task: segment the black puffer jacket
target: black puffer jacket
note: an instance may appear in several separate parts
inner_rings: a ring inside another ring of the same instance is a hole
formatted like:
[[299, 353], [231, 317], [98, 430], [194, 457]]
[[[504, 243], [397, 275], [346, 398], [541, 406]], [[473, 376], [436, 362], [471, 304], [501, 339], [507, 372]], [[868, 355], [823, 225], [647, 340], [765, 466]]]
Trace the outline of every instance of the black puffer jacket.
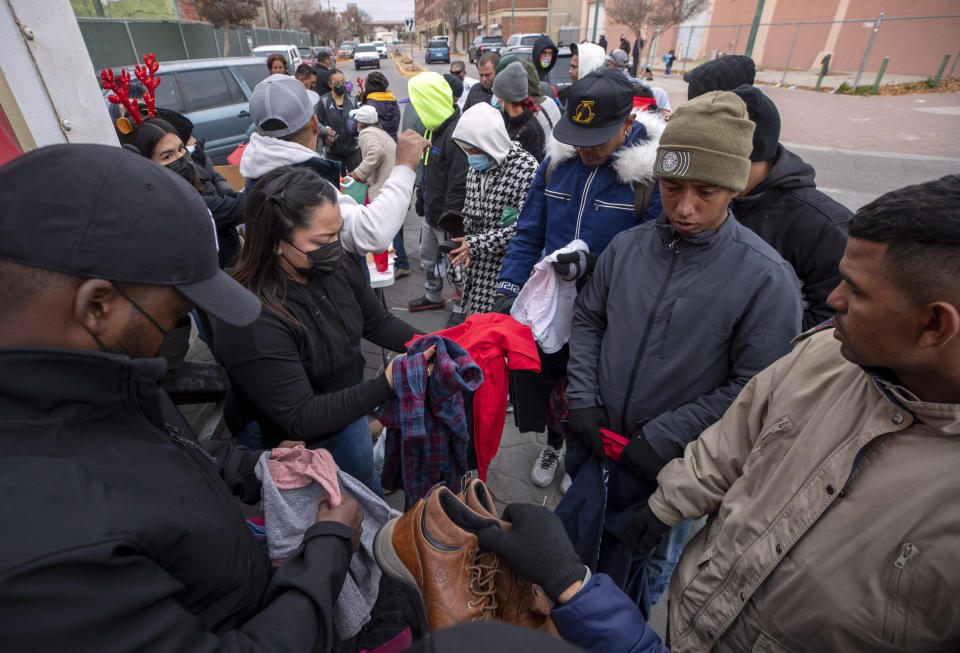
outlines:
[[236, 252], [240, 242], [237, 226], [243, 221], [246, 198], [246, 192], [236, 192], [225, 179], [215, 170], [209, 157], [204, 157], [204, 165], [199, 165], [194, 158], [194, 164], [201, 186], [200, 191], [214, 219], [219, 247], [218, 255], [220, 268], [228, 267]]
[[765, 179], [746, 196], [735, 198], [730, 205], [738, 221], [758, 234], [780, 254], [794, 269], [801, 283], [804, 305], [803, 329], [808, 329], [831, 317], [834, 313], [826, 304], [827, 297], [840, 281], [838, 265], [845, 248], [851, 211], [816, 188], [814, 168], [779, 144], [772, 168]]
[[163, 361], [68, 350], [0, 348], [0, 512], [10, 536], [0, 539], [0, 641], [5, 651], [59, 652], [112, 651], [330, 651], [334, 641], [333, 610], [349, 565], [353, 529], [328, 521], [308, 528], [300, 548], [272, 573], [265, 552], [251, 534], [230, 490], [250, 504], [259, 499], [259, 484], [253, 472], [259, 454], [216, 440], [199, 445], [157, 383], [165, 368]]
[[435, 227], [442, 216], [448, 212], [461, 213], [466, 192], [467, 158], [462, 149], [451, 138], [461, 114], [459, 108], [455, 106], [453, 114], [431, 133], [431, 146], [425, 159], [423, 170], [423, 196], [424, 214], [428, 224]]

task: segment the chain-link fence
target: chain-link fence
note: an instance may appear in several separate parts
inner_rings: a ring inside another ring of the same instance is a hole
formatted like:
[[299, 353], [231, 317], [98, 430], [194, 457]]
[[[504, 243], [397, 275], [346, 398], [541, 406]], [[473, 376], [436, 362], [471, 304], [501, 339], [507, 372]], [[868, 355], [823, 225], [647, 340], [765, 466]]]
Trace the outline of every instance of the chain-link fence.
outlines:
[[[956, 61], [960, 54], [960, 14], [923, 16], [887, 17], [882, 14], [873, 17], [832, 21], [787, 21], [759, 23], [751, 54], [758, 67], [758, 80], [771, 83], [814, 86], [826, 56], [830, 56], [827, 65], [830, 75], [822, 81], [825, 87], [845, 82], [851, 87], [872, 85], [885, 74], [884, 83], [902, 81], [908, 78], [937, 78], [938, 74], [949, 77], [960, 71]], [[753, 25], [749, 23], [731, 24], [680, 25], [652, 39], [640, 61], [658, 71], [664, 68], [663, 55], [673, 50], [677, 59], [672, 66], [672, 73], [681, 73], [723, 54], [746, 54]]]
[[[153, 51], [160, 62], [193, 59], [222, 57], [224, 47], [224, 31], [202, 22], [150, 20], [84, 18], [80, 16], [77, 20], [95, 70], [124, 67], [139, 63], [143, 54]], [[230, 56], [248, 56], [252, 49], [260, 45], [283, 44], [306, 46], [316, 44], [310, 33], [277, 29], [233, 27], [229, 31]]]

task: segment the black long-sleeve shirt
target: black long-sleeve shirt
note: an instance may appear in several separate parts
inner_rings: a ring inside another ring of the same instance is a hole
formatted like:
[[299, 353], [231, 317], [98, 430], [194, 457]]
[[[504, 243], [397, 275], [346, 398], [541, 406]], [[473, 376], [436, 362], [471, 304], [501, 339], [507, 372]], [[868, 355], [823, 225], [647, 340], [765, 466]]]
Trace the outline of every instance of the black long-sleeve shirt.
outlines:
[[354, 259], [347, 257], [339, 270], [329, 276], [313, 279], [305, 286], [290, 280], [283, 305], [297, 323], [264, 309], [254, 324], [241, 328], [214, 321], [214, 349], [231, 377], [231, 389], [225, 408], [226, 423], [234, 432], [252, 421], [259, 421], [264, 447], [271, 447], [286, 439], [322, 441], [395, 396], [383, 374], [369, 381], [363, 381], [364, 359], [360, 350], [361, 338], [395, 351], [405, 351], [405, 343], [420, 332], [386, 311], [372, 290], [365, 274]]

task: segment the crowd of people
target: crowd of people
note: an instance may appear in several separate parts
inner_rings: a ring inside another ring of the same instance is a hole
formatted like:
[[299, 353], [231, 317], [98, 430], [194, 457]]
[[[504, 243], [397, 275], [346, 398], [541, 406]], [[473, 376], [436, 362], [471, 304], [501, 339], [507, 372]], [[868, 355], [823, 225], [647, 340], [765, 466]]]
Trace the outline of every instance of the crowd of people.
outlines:
[[[282, 55], [272, 55], [248, 107], [255, 129], [238, 165], [246, 187], [236, 192], [214, 169], [185, 116], [153, 107], [153, 75], [141, 79], [145, 108], [119, 97], [110, 108], [120, 144], [47, 146], [22, 155], [0, 169], [0, 475], [8, 536], [0, 546], [0, 639], [5, 650], [113, 650], [360, 651], [398, 639], [396, 623], [423, 636], [420, 612], [454, 614], [463, 602], [480, 621], [509, 620], [528, 631], [481, 623], [442, 631], [409, 650], [575, 650], [642, 653], [714, 651], [955, 651], [960, 645], [960, 535], [951, 508], [960, 480], [960, 174], [891, 191], [853, 213], [815, 187], [813, 168], [780, 142], [781, 116], [745, 57], [723, 57], [690, 71], [687, 101], [673, 108], [663, 90], [636, 76], [641, 42], [606, 53], [606, 41], [573, 47], [571, 86], [561, 99], [547, 80], [559, 48], [542, 36], [529, 59], [482, 53], [474, 80], [462, 62], [411, 77], [403, 112], [383, 73], [371, 72], [354, 100], [328, 54], [289, 75]], [[365, 256], [395, 247], [395, 276], [410, 274], [402, 228], [411, 207], [419, 217], [424, 294], [409, 301], [411, 312], [443, 308], [445, 279], [454, 286], [450, 328], [492, 313], [530, 331], [540, 368], [509, 372], [515, 426], [548, 439], [529, 473], [532, 484], [545, 488], [563, 471], [557, 510], [517, 502], [499, 514], [484, 488], [431, 491], [414, 520], [394, 521], [374, 541], [357, 501], [347, 495], [313, 500], [301, 542], [282, 562], [269, 560], [237, 504], [261, 500], [261, 451], [322, 449], [377, 502], [384, 497], [367, 420], [378, 408], [443, 412], [410, 399], [409, 374], [425, 379], [465, 362], [437, 345], [415, 348], [421, 331], [389, 312], [372, 289]], [[233, 440], [199, 440], [170, 397], [161, 350], [182, 339], [194, 319], [230, 385], [222, 411]], [[385, 567], [367, 627], [352, 639], [340, 636], [341, 589], [360, 559]], [[372, 378], [364, 378], [363, 339], [398, 353]], [[649, 608], [666, 595], [670, 616], [667, 642], [648, 625]], [[428, 574], [397, 570], [412, 555], [421, 571], [447, 554], [458, 561]], [[518, 588], [525, 606], [509, 618], [500, 604]], [[383, 539], [412, 538], [418, 546], [393, 552]], [[360, 202], [341, 189], [352, 181], [368, 185]], [[691, 537], [691, 523], [703, 516], [707, 525]]]

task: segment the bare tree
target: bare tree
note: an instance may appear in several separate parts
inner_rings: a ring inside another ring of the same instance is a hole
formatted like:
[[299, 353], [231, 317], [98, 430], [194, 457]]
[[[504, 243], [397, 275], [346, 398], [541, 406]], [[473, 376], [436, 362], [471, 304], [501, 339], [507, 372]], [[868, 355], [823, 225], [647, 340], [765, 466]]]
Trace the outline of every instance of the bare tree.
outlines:
[[229, 56], [229, 29], [232, 25], [247, 27], [256, 19], [260, 10], [260, 0], [196, 0], [196, 7], [200, 16], [209, 22], [215, 27], [224, 27], [224, 42], [223, 57]]
[[357, 8], [356, 5], [352, 4], [348, 6], [347, 10], [341, 13], [341, 20], [343, 24], [347, 26], [350, 34], [360, 36], [370, 36], [372, 32], [371, 17], [366, 11]]
[[613, 19], [631, 29], [637, 40], [641, 40], [644, 28], [649, 28], [649, 42], [670, 28], [691, 19], [707, 8], [708, 0], [613, 0], [607, 4], [606, 11]]
[[469, 21], [472, 0], [444, 0], [440, 8], [440, 12], [445, 29], [453, 36], [453, 45], [456, 45], [456, 38], [457, 32], [462, 32]]
[[329, 11], [318, 11], [302, 15], [299, 20], [302, 27], [313, 34], [319, 39], [328, 45], [334, 46], [338, 38], [340, 30], [336, 18], [335, 12]]

